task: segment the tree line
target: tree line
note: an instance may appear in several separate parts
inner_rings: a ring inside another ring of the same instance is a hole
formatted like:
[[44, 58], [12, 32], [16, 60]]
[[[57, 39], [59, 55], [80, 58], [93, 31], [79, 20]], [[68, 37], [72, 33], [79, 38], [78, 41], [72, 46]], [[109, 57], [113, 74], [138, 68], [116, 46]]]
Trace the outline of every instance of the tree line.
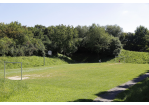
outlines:
[[114, 56], [119, 54], [122, 47], [129, 50], [136, 50], [141, 51], [139, 50], [147, 51], [149, 48], [148, 49], [149, 43], [149, 33], [148, 29], [142, 26], [137, 27], [135, 33], [124, 33], [121, 27], [116, 25], [111, 25], [101, 26], [98, 24], [93, 24], [90, 26], [81, 26], [79, 25], [75, 27], [71, 26], [67, 26], [62, 24], [61, 25], [53, 26], [46, 27], [42, 25], [36, 25], [33, 27], [29, 27], [21, 25], [22, 24], [16, 21], [8, 24], [2, 23], [0, 23], [0, 56], [30, 56], [34, 55], [39, 56], [45, 55], [50, 50], [52, 51], [55, 56], [58, 53], [62, 53], [66, 55], [70, 56], [75, 53], [90, 53], [99, 55], [100, 54], [108, 56]]
[[127, 33], [123, 33], [120, 37], [120, 40], [123, 45], [123, 48], [127, 50], [135, 51], [148, 52], [149, 50], [149, 31], [146, 27], [142, 26], [140, 26], [136, 28], [135, 33], [129, 33], [131, 32]]

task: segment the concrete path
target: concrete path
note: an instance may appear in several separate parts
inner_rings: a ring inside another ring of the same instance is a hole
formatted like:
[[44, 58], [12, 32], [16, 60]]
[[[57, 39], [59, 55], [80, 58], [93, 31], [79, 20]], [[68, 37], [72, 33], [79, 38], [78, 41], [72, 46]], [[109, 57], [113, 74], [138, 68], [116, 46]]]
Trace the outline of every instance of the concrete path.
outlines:
[[104, 94], [103, 94], [99, 96], [95, 99], [94, 98], [93, 102], [110, 102], [114, 100], [116, 96], [116, 95], [125, 90], [131, 86], [144, 79], [148, 77], [149, 77], [149, 73], [147, 73], [139, 77], [125, 83], [116, 87], [109, 90]]

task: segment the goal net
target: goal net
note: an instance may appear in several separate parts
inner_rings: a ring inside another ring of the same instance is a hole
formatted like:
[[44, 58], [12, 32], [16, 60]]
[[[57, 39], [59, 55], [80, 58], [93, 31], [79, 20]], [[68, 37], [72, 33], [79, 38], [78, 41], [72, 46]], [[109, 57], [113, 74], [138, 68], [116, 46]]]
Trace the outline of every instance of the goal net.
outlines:
[[[19, 78], [20, 76], [19, 80], [22, 80], [22, 62], [8, 62], [4, 61], [4, 80], [6, 77], [7, 72], [6, 74], [6, 69], [7, 65], [6, 67], [7, 63], [11, 64], [20, 63], [21, 67], [21, 69], [19, 75], [20, 75]], [[17, 72], [13, 72], [16, 74], [18, 74]], [[12, 71], [12, 70], [11, 69], [11, 71]], [[9, 70], [9, 72], [10, 72], [10, 71]], [[12, 73], [12, 74], [13, 74], [13, 73]]]
[[125, 63], [125, 57], [123, 56], [115, 56], [115, 63]]

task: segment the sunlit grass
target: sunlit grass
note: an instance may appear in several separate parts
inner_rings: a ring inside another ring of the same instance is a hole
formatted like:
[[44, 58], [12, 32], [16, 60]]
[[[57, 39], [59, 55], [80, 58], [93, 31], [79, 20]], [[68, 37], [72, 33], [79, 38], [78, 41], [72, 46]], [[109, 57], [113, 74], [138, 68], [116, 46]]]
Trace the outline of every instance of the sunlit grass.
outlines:
[[119, 61], [119, 59], [121, 59], [121, 62], [124, 62], [125, 60], [125, 63], [129, 63], [142, 64], [148, 64], [149, 62], [149, 53], [147, 52], [143, 52], [131, 51], [122, 49], [120, 54], [118, 55], [126, 58], [116, 58], [116, 59], [115, 58], [110, 60], [110, 61], [107, 62], [115, 62], [115, 60], [116, 60], [117, 64]]
[[[23, 68], [23, 76], [27, 75], [30, 78], [25, 80], [20, 81], [8, 80], [6, 79], [5, 81], [9, 81], [9, 82], [5, 83], [4, 81], [2, 82], [5, 86], [6, 87], [1, 86], [1, 88], [8, 89], [8, 90], [13, 88], [13, 86], [9, 85], [10, 81], [11, 83], [15, 82], [17, 86], [19, 83], [25, 85], [26, 88], [20, 86], [22, 90], [21, 91], [17, 90], [19, 92], [14, 93], [8, 97], [3, 96], [3, 99], [1, 96], [1, 101], [7, 101], [11, 102], [15, 101], [36, 102], [38, 101], [43, 102], [59, 102], [76, 101], [80, 99], [85, 99], [92, 100], [96, 98], [98, 93], [108, 90], [128, 81], [133, 79], [134, 78], [147, 71], [148, 69], [148, 65], [146, 64], [118, 64], [112, 63], [114, 64], [102, 63], [88, 63], [84, 64], [69, 64], [57, 65], [41, 67]], [[7, 69], [7, 71], [6, 78], [12, 76], [20, 75], [20, 68], [18, 69]], [[3, 76], [3, 70], [0, 71], [0, 76]], [[1, 89], [0, 92], [2, 92]]]

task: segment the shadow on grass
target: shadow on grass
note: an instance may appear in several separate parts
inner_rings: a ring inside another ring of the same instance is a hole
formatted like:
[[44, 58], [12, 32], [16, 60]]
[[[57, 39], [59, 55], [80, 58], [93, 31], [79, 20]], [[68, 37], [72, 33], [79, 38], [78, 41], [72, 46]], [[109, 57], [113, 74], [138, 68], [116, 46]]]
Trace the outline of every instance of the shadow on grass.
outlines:
[[[147, 80], [149, 76], [149, 70], [145, 71], [147, 72], [141, 74], [136, 78], [135, 78], [131, 81], [129, 81], [123, 84], [111, 89], [107, 91], [100, 92], [94, 95], [98, 96], [95, 100], [89, 99], [79, 99], [72, 101], [68, 101], [71, 102], [101, 102], [108, 101], [110, 102], [114, 100], [116, 102], [126, 101], [127, 102], [149, 102], [149, 88], [148, 90], [149, 86], [149, 80]], [[127, 100], [123, 100], [127, 97], [125, 96], [128, 96], [128, 99]], [[134, 84], [138, 82], [139, 82], [141, 83], [139, 84]], [[139, 100], [138, 98], [139, 96]], [[146, 73], [148, 74], [145, 74]], [[133, 85], [135, 86], [132, 86]], [[129, 90], [126, 90], [127, 89]]]
[[93, 100], [91, 99], [78, 99], [73, 101], [68, 101], [71, 102], [93, 102]]
[[119, 89], [115, 90], [111, 90], [103, 92], [99, 92], [99, 93], [95, 95], [99, 96], [94, 100], [92, 101], [95, 102], [110, 102], [115, 98], [117, 94], [121, 93], [123, 90], [124, 89]]
[[[117, 95], [115, 99], [114, 98], [114, 102], [149, 102], [149, 93], [148, 95], [149, 91], [149, 78], [146, 78], [140, 81], [140, 82], [133, 86], [128, 88], [128, 89], [124, 91]], [[149, 73], [149, 69], [148, 72], [146, 73]]]

